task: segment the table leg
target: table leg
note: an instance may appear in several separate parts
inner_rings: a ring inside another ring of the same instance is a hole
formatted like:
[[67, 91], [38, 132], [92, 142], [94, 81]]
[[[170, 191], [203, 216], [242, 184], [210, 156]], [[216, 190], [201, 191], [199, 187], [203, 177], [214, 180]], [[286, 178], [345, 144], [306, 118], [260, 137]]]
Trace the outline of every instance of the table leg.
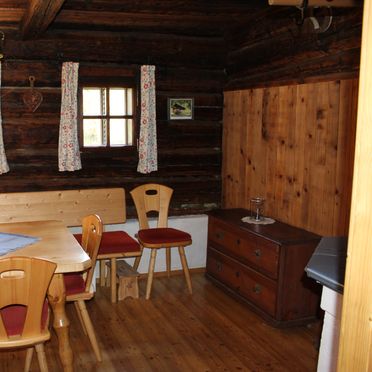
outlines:
[[69, 340], [69, 327], [70, 323], [65, 312], [65, 288], [63, 278], [63, 274], [55, 274], [52, 279], [51, 283], [48, 290], [48, 299], [53, 312], [53, 327], [58, 337], [60, 358], [65, 372], [73, 372], [73, 355]]

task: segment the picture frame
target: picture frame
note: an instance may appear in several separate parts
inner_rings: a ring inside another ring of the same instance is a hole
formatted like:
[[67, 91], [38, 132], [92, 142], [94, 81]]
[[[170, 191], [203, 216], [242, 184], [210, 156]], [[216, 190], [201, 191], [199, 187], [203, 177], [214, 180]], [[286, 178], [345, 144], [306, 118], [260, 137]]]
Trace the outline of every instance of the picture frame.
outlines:
[[192, 120], [194, 115], [194, 99], [192, 98], [187, 98], [181, 97], [179, 98], [168, 98], [168, 119], [171, 120]]

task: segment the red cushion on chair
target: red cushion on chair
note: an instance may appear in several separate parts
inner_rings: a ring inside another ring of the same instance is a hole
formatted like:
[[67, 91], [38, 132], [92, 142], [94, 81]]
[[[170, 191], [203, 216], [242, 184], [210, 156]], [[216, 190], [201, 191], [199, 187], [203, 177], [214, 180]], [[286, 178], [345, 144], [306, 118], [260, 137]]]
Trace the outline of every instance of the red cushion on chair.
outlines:
[[[123, 231], [108, 231], [103, 233], [99, 250], [97, 255], [104, 254], [110, 254], [119, 253], [140, 252], [140, 247], [139, 243], [128, 234]], [[73, 234], [80, 244], [82, 239], [82, 234]]]
[[[10, 305], [0, 310], [0, 312], [7, 335], [10, 336], [21, 335], [23, 330], [25, 319], [26, 319], [27, 307], [22, 305]], [[48, 301], [45, 299], [42, 311], [41, 324], [41, 329], [45, 328], [48, 317]]]
[[172, 243], [173, 242], [185, 242], [191, 240], [191, 235], [183, 231], [172, 228], [151, 228], [147, 229], [139, 230], [138, 235], [139, 239], [143, 242], [150, 244]]
[[73, 234], [75, 238], [78, 242], [80, 245], [82, 242], [82, 234]]
[[63, 275], [66, 292], [66, 295], [70, 295], [85, 292], [85, 283], [84, 279], [81, 274], [77, 273], [68, 273]]

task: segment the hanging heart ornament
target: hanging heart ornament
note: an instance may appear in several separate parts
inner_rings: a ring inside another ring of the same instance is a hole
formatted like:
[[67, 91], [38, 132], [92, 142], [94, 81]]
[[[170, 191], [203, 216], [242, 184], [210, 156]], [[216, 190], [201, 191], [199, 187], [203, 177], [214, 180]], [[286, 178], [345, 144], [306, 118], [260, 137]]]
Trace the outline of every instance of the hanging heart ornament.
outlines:
[[35, 78], [34, 76], [29, 76], [30, 86], [30, 90], [23, 94], [23, 101], [27, 108], [29, 112], [35, 112], [43, 101], [43, 97], [41, 93], [38, 91], [34, 90], [34, 86]]

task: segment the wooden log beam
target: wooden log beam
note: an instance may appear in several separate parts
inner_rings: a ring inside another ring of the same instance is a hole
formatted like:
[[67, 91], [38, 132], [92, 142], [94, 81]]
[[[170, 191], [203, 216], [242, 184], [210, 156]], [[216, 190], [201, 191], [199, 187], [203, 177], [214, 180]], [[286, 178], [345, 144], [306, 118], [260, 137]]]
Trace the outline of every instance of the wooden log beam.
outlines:
[[46, 30], [55, 18], [57, 14], [60, 10], [65, 1], [66, 0], [31, 0], [28, 8], [25, 13], [20, 25], [21, 32], [23, 39], [31, 39], [35, 38], [45, 32]]
[[[362, 2], [359, 0], [308, 0], [308, 4], [306, 4], [310, 7], [315, 6], [320, 7], [318, 6], [329, 7], [358, 7], [362, 5]], [[297, 6], [300, 7], [304, 5], [305, 2], [302, 0], [269, 0], [269, 5]]]

